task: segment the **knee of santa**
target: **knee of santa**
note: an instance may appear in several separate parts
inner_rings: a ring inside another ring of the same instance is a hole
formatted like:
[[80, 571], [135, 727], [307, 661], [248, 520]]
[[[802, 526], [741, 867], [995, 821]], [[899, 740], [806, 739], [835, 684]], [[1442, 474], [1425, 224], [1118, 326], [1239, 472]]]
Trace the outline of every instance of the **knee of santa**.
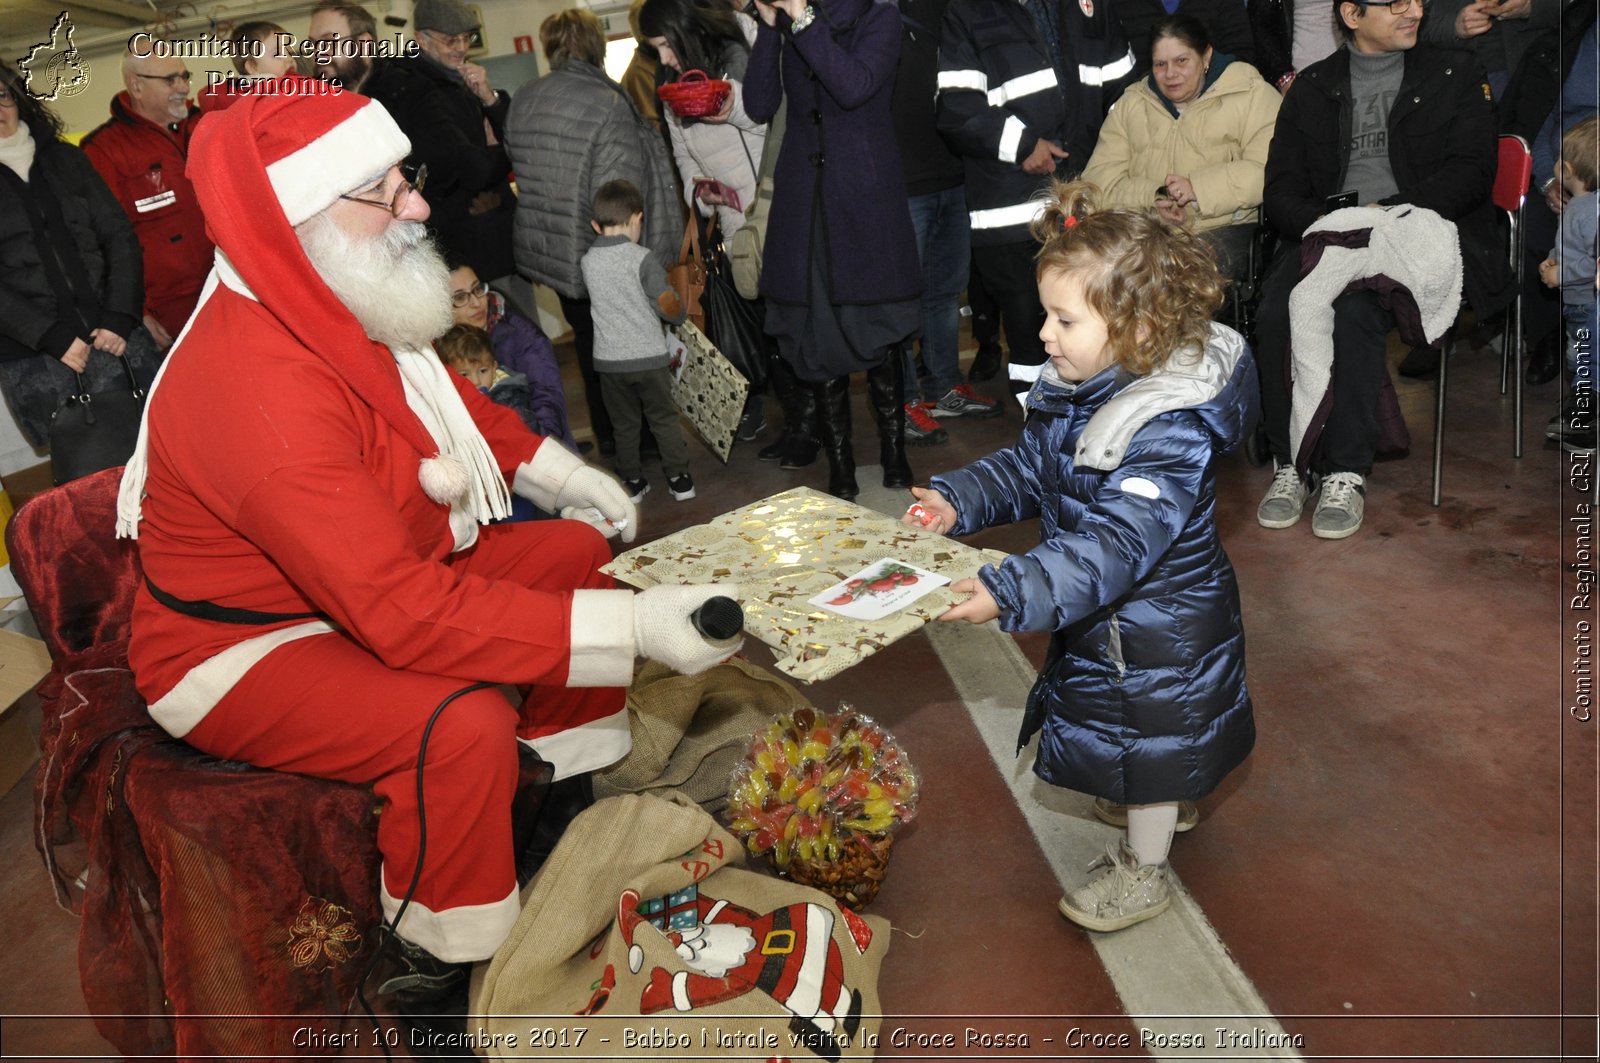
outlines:
[[518, 769], [515, 737], [517, 720], [516, 710], [498, 689], [485, 689], [462, 696], [448, 705], [437, 718], [428, 738], [425, 766], [430, 777], [454, 775], [484, 786], [514, 788]]

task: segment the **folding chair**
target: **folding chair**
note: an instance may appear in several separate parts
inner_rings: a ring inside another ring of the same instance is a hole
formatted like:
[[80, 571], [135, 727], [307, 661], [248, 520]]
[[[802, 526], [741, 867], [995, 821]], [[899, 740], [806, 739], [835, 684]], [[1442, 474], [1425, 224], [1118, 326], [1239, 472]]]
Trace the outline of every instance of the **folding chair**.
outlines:
[[[1522, 318], [1523, 246], [1524, 239], [1523, 218], [1524, 206], [1531, 179], [1531, 153], [1528, 143], [1521, 136], [1506, 134], [1498, 138], [1498, 163], [1491, 199], [1496, 207], [1506, 212], [1510, 226], [1509, 254], [1516, 294], [1512, 306], [1508, 309], [1501, 340], [1502, 367], [1501, 394], [1507, 393], [1509, 380], [1513, 389], [1513, 456], [1520, 459], [1523, 455], [1522, 348], [1520, 334]], [[1453, 326], [1443, 337], [1437, 381], [1431, 503], [1437, 507], [1441, 501], [1442, 451], [1448, 362], [1455, 331]]]
[[1531, 180], [1531, 152], [1527, 141], [1515, 134], [1504, 134], [1498, 138], [1498, 164], [1491, 198], [1496, 207], [1506, 212], [1510, 226], [1509, 254], [1516, 285], [1514, 302], [1508, 311], [1501, 341], [1502, 366], [1501, 395], [1508, 391], [1508, 377], [1514, 381], [1514, 456], [1520, 458], [1522, 454], [1522, 346], [1521, 342], [1524, 235], [1524, 207]]

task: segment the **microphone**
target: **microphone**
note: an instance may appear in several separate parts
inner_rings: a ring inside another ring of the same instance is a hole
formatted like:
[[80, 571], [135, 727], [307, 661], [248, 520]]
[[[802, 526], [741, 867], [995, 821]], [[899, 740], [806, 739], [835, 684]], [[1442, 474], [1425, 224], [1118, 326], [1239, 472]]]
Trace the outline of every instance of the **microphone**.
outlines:
[[719, 595], [708, 599], [690, 614], [691, 623], [704, 638], [711, 641], [725, 641], [738, 635], [742, 629], [743, 610], [734, 598]]

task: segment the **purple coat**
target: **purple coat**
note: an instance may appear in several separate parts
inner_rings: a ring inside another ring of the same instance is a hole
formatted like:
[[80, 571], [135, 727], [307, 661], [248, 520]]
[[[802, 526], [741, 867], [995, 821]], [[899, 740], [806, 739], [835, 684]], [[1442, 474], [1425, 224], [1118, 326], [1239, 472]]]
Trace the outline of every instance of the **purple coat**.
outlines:
[[489, 332], [497, 362], [508, 371], [524, 375], [531, 390], [531, 405], [542, 433], [559, 439], [572, 448], [576, 448], [569, 421], [562, 379], [551, 342], [538, 325], [507, 307], [498, 293], [490, 293]]
[[[921, 291], [919, 260], [891, 112], [891, 100], [902, 37], [901, 18], [894, 4], [869, 0], [812, 0], [818, 14], [813, 24], [798, 34], [789, 33], [790, 18], [780, 11], [776, 28], [760, 23], [743, 85], [746, 112], [757, 121], [769, 121], [787, 96], [787, 118], [774, 180], [775, 193], [763, 249], [762, 296], [781, 303], [807, 305], [810, 254], [827, 253], [828, 301], [839, 304], [874, 304], [918, 298]], [[812, 247], [812, 214], [820, 190], [825, 248]]]

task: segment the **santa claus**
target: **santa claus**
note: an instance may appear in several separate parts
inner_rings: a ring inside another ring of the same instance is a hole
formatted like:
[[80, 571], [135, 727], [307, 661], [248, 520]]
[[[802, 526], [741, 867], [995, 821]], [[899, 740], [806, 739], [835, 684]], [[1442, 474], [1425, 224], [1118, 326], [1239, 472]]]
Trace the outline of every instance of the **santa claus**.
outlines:
[[[519, 914], [509, 810], [518, 771], [517, 739], [570, 778], [614, 762], [630, 748], [623, 698], [638, 653], [687, 673], [710, 667], [738, 646], [701, 637], [689, 614], [722, 587], [616, 589], [597, 569], [612, 556], [602, 530], [632, 540], [638, 515], [617, 482], [491, 402], [440, 363], [428, 343], [453, 323], [446, 268], [423, 227], [429, 213], [421, 175], [400, 169], [411, 146], [384, 108], [363, 96], [308, 85], [305, 93], [245, 98], [198, 126], [188, 167], [217, 252], [199, 307], [173, 348], [150, 395], [139, 447], [123, 478], [119, 533], [136, 537], [147, 584], [135, 605], [130, 660], [155, 720], [200, 750], [260, 766], [371, 785], [385, 804], [378, 826], [382, 904], [412, 962], [413, 981], [390, 989], [436, 990], [464, 974], [452, 965], [491, 957]], [[578, 519], [490, 525], [509, 511], [509, 491]], [[475, 680], [528, 691], [518, 706], [493, 686], [450, 697]], [[427, 733], [425, 809], [418, 808], [419, 750]], [[419, 852], [419, 820], [425, 811], [426, 853]]]

